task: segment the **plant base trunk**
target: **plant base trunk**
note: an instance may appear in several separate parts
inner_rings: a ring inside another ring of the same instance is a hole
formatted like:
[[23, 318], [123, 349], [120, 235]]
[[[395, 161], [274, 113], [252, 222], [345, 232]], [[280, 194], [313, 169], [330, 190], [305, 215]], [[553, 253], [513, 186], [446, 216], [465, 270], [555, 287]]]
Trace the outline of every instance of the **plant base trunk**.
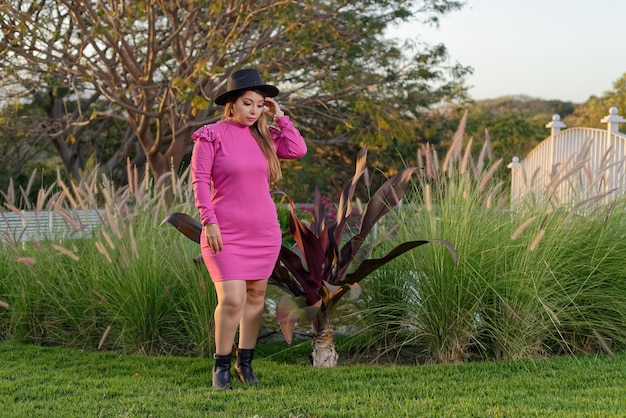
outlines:
[[337, 367], [338, 355], [336, 351], [336, 346], [333, 340], [333, 334], [332, 330], [325, 330], [322, 334], [313, 338], [312, 343], [313, 351], [311, 357], [313, 366], [315, 367], [324, 368]]

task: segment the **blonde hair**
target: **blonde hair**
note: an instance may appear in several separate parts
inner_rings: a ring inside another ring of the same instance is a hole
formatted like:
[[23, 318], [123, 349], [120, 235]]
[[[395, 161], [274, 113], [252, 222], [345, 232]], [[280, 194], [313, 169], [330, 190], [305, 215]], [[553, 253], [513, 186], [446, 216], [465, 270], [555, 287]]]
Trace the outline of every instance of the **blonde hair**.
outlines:
[[[282, 175], [279, 158], [278, 158], [271, 133], [264, 114], [261, 115], [255, 124], [250, 127], [251, 133], [262, 151], [268, 163], [270, 171], [271, 178], [275, 180], [280, 180]], [[231, 115], [231, 110], [236, 99], [237, 98], [233, 98], [228, 102], [226, 103], [223, 118], [228, 119]], [[265, 97], [263, 92], [254, 90], [258, 93]]]

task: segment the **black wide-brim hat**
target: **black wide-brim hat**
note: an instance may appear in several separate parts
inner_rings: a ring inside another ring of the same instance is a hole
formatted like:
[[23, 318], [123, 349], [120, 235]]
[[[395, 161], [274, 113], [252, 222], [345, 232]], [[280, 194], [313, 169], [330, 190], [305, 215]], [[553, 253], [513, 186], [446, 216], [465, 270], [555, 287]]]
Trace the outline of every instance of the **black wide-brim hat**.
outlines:
[[227, 91], [215, 98], [214, 102], [218, 105], [225, 105], [233, 95], [234, 97], [239, 93], [248, 90], [258, 90], [263, 92], [268, 97], [274, 97], [279, 94], [279, 90], [274, 86], [263, 83], [260, 75], [256, 69], [242, 69], [232, 73], [227, 80]]

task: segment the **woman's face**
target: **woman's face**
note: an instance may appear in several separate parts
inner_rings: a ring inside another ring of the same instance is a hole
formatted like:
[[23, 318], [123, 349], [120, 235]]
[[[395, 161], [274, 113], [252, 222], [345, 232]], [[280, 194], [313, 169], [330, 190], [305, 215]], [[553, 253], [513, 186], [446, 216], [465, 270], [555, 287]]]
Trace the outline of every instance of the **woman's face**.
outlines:
[[265, 100], [264, 96], [254, 91], [247, 91], [236, 99], [232, 106], [233, 111], [231, 118], [242, 125], [251, 126], [263, 115]]

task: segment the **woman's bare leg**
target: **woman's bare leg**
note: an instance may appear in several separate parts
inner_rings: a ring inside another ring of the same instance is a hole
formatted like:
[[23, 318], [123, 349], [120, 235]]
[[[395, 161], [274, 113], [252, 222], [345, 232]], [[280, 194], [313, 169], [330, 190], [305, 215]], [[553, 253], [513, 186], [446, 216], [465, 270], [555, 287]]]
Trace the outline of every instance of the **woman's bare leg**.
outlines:
[[229, 280], [231, 281], [214, 282], [217, 295], [218, 303], [214, 313], [215, 325], [215, 333], [216, 355], [226, 355], [231, 353], [236, 332], [243, 315], [247, 297], [246, 294], [246, 281], [240, 280]]
[[239, 341], [238, 348], [243, 349], [251, 349], [255, 348], [258, 336], [263, 312], [268, 279], [262, 280], [254, 280], [246, 281], [246, 296], [242, 314], [239, 326]]

